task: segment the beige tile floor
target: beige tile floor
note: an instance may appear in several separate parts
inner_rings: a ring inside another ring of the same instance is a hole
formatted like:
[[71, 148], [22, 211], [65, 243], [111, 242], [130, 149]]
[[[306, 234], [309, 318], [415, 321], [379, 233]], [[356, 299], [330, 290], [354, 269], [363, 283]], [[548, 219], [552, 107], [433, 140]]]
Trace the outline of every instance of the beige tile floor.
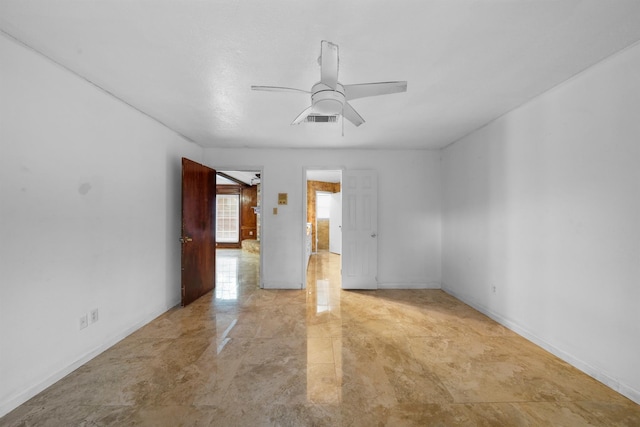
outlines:
[[640, 426], [640, 406], [620, 395], [443, 292], [435, 290], [340, 291], [339, 283], [339, 256], [323, 253], [310, 261], [307, 290], [261, 290], [257, 288], [258, 256], [237, 251], [218, 252], [218, 287], [185, 309], [175, 307], [1, 419], [1, 426], [148, 426], [405, 426]]

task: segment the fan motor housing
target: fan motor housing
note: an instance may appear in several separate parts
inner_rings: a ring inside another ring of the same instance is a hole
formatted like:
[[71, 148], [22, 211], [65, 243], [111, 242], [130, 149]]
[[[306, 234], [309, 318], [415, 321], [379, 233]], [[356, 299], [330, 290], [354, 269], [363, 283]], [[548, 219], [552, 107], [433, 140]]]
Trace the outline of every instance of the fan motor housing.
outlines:
[[341, 114], [343, 110], [343, 106], [345, 101], [344, 88], [340, 83], [337, 83], [335, 90], [328, 86], [318, 81], [312, 88], [312, 96], [311, 96], [314, 113], [320, 114], [331, 115]]

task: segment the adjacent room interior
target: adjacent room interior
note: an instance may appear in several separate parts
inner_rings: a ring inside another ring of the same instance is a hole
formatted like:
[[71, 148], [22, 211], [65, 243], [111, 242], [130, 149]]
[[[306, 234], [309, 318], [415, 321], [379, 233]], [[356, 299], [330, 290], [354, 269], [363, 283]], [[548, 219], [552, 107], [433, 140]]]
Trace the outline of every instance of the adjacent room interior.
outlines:
[[218, 170], [216, 180], [216, 212], [215, 216], [216, 230], [216, 276], [214, 292], [217, 298], [224, 300], [235, 300], [239, 297], [237, 286], [240, 282], [251, 282], [254, 286], [259, 287], [261, 283], [260, 252], [260, 195], [261, 171]]
[[[306, 256], [304, 264], [305, 271], [311, 259], [322, 252], [329, 252], [336, 255], [335, 259], [339, 260], [342, 252], [342, 200], [341, 185], [342, 171], [326, 169], [307, 169], [306, 174], [306, 196], [305, 235], [304, 252]], [[305, 279], [303, 283], [307, 284]]]

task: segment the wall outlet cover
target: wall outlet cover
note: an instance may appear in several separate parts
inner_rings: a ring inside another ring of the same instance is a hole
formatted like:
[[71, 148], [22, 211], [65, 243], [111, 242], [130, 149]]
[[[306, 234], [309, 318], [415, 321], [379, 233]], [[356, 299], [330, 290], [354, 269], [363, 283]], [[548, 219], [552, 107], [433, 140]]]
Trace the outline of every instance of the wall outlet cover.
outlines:
[[88, 327], [88, 317], [85, 313], [85, 315], [81, 316], [79, 325], [81, 330], [85, 328]]

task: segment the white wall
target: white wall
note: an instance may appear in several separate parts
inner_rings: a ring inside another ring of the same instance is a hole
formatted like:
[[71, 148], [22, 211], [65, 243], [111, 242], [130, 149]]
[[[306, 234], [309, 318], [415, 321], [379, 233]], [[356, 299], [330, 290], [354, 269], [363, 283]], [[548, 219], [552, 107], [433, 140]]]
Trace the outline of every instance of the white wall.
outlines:
[[577, 77], [445, 149], [443, 155], [443, 288], [496, 318], [636, 401], [640, 403], [640, 309], [640, 146], [640, 45], [636, 45], [581, 74]]
[[[303, 282], [303, 238], [306, 221], [303, 217], [306, 204], [303, 193], [306, 185], [303, 170], [323, 167], [376, 170], [378, 175], [378, 280], [380, 288], [390, 287], [411, 288], [440, 287], [440, 153], [435, 151], [389, 150], [369, 150], [205, 149], [204, 163], [212, 167], [223, 169], [242, 167], [252, 170], [263, 169], [262, 178], [263, 205], [262, 209], [263, 281], [266, 288], [300, 288]], [[277, 206], [277, 193], [288, 193], [288, 206]], [[271, 214], [274, 207], [278, 207], [278, 215]]]
[[[0, 281], [0, 416], [7, 412], [114, 342], [180, 301], [180, 157], [187, 156], [200, 161], [203, 149], [180, 137], [163, 126], [39, 55], [0, 35]], [[79, 331], [79, 317], [95, 308], [99, 308], [99, 321]]]

